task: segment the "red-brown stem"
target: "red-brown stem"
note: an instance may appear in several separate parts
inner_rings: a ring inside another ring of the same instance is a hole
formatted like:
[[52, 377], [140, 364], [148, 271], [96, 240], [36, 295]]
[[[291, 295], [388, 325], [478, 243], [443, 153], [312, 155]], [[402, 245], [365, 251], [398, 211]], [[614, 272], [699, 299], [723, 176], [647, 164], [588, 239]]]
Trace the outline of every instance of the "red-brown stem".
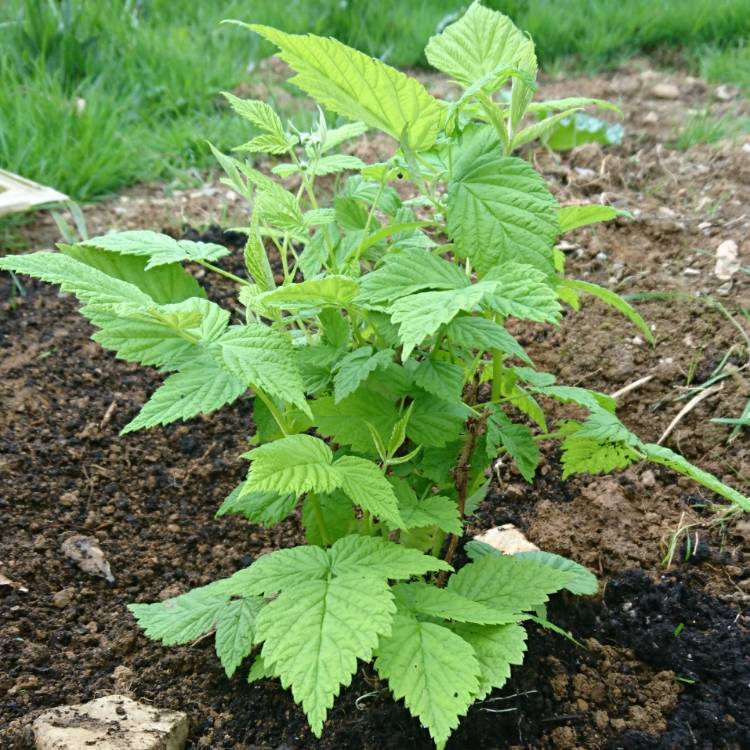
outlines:
[[[457, 503], [461, 519], [464, 520], [465, 506], [467, 498], [471, 456], [479, 436], [489, 415], [489, 411], [485, 411], [481, 416], [470, 418], [467, 423], [468, 431], [454, 473], [455, 484], [457, 492]], [[460, 537], [451, 533], [448, 547], [443, 559], [450, 564], [455, 556]], [[441, 571], [437, 580], [437, 587], [444, 587], [447, 577], [447, 571]]]

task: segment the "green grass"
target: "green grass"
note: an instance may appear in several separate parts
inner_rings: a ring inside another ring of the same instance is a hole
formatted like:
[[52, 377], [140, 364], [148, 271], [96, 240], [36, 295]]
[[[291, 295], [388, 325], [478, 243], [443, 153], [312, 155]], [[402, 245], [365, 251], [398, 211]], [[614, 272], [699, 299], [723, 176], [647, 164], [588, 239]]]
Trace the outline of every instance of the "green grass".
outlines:
[[[227, 113], [216, 93], [253, 79], [252, 64], [273, 49], [243, 29], [218, 24], [224, 17], [267, 23], [289, 30], [330, 34], [400, 67], [424, 64], [422, 51], [429, 36], [468, 3], [455, 0], [143, 0], [6, 0], [0, 4], [0, 165], [55, 187], [82, 201], [98, 198], [139, 180], [171, 177], [189, 168], [203, 168], [212, 162], [205, 139], [224, 149], [248, 137], [244, 124]], [[487, 0], [487, 4], [510, 14], [536, 40], [542, 64], [549, 69], [564, 65], [589, 70], [610, 66], [635, 53], [670, 47], [684, 51], [710, 78], [750, 86], [750, 19], [746, 0], [573, 0]]]
[[750, 132], [750, 118], [729, 114], [721, 116], [713, 115], [709, 112], [701, 112], [692, 116], [670, 144], [671, 147], [681, 150], [686, 150], [694, 145], [715, 143], [721, 140], [738, 137]]

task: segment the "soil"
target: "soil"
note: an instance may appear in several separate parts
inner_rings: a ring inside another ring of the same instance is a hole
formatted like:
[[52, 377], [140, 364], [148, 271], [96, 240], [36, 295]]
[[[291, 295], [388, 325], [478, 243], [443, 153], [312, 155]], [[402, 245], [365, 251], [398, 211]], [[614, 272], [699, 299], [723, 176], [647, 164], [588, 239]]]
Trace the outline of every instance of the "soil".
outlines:
[[[365, 665], [335, 703], [321, 740], [313, 738], [289, 693], [272, 681], [248, 685], [240, 674], [227, 681], [207, 639], [183, 648], [163, 648], [140, 635], [124, 604], [163, 599], [233, 572], [273, 549], [301, 542], [298, 518], [268, 530], [231, 517], [213, 518], [217, 506], [246, 470], [241, 455], [253, 430], [248, 403], [240, 401], [215, 416], [121, 438], [116, 436], [159, 382], [158, 374], [118, 361], [88, 340], [90, 326], [77, 315], [75, 300], [24, 278], [25, 296], [14, 295], [5, 276], [0, 281], [0, 474], [4, 479], [0, 496], [0, 746], [30, 747], [30, 722], [41, 709], [118, 692], [165, 707], [186, 711], [192, 721], [188, 747], [278, 750], [431, 748], [427, 734], [388, 693]], [[602, 594], [586, 601], [559, 595], [550, 605], [550, 617], [583, 645], [531, 627], [528, 657], [506, 686], [472, 708], [447, 747], [599, 749], [750, 748], [749, 522], [741, 516], [721, 522], [709, 506], [719, 499], [665, 469], [639, 466], [614, 476], [561, 479], [559, 456], [551, 451], [531, 487], [508, 466], [496, 465], [492, 488], [469, 531], [515, 522], [536, 545], [586, 563], [601, 576]], [[750, 265], [750, 138], [676, 152], [667, 146], [690, 111], [747, 112], [740, 98], [680, 74], [657, 74], [638, 60], [626, 69], [598, 77], [545, 81], [545, 96], [577, 94], [614, 99], [623, 107], [626, 138], [620, 147], [584, 146], [564, 155], [538, 151], [533, 157], [562, 203], [585, 201], [613, 203], [636, 217], [573, 233], [565, 245], [570, 275], [610, 286], [621, 293], [671, 291], [694, 296], [636, 303], [658, 339], [652, 349], [626, 321], [591, 300], [554, 331], [519, 324], [515, 331], [539, 367], [559, 374], [559, 381], [614, 393], [648, 375], [652, 379], [619, 398], [621, 418], [642, 437], [655, 442], [685, 404], [686, 385], [704, 382], [728, 354], [732, 374], [721, 389], [682, 418], [665, 443], [747, 493], [750, 482], [747, 433], [728, 443], [730, 429], [709, 419], [739, 416], [748, 399], [748, 322], [739, 311], [750, 306], [750, 276], [741, 270], [729, 284], [713, 276], [714, 249], [727, 238], [738, 242], [742, 265]], [[152, 228], [237, 246], [238, 237], [218, 227], [243, 225], [242, 206], [210, 181], [199, 189], [147, 184], [85, 211], [92, 235], [112, 228]], [[84, 572], [62, 554], [60, 544], [74, 533], [95, 537], [111, 566], [114, 584]], [[50, 217], [41, 216], [16, 231], [28, 248], [50, 247], [59, 235]], [[668, 571], [662, 563], [675, 530], [695, 524], [676, 545]], [[228, 301], [231, 288], [205, 278], [211, 297]], [[676, 85], [679, 99], [658, 98], [653, 89], [658, 82]], [[371, 137], [357, 146], [358, 153], [381, 152], [387, 144]], [[445, 84], [426, 78], [433, 90]]]

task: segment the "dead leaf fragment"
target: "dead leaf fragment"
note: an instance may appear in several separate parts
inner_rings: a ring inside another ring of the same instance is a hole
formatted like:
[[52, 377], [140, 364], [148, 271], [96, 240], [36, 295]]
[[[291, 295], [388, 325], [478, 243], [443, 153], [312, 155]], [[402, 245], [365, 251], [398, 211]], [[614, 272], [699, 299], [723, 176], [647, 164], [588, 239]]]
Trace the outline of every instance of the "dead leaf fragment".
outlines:
[[115, 579], [112, 574], [110, 566], [103, 553], [96, 538], [78, 534], [74, 534], [63, 541], [60, 548], [65, 556], [74, 561], [84, 572], [105, 578], [108, 582], [113, 583]]
[[4, 575], [5, 574], [0, 573], [0, 587], [8, 587], [17, 590], [22, 593], [28, 593], [28, 588], [19, 583], [12, 580]]
[[715, 276], [720, 280], [725, 281], [729, 281], [736, 272], [740, 269], [740, 265], [738, 255], [738, 244], [733, 240], [725, 240], [717, 247], [715, 255], [716, 261], [714, 272]]
[[504, 524], [504, 525], [492, 528], [474, 537], [475, 540], [482, 542], [491, 546], [503, 554], [513, 555], [519, 552], [532, 551], [540, 549], [528, 540], [523, 533], [512, 524]]

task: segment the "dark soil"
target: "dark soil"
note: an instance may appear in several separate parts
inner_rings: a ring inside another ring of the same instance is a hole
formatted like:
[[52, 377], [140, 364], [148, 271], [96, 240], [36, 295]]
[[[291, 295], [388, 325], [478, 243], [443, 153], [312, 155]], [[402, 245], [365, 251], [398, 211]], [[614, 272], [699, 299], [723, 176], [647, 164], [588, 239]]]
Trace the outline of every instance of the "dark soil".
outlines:
[[[428, 749], [429, 737], [364, 664], [334, 705], [320, 741], [313, 738], [289, 693], [272, 681], [248, 685], [241, 674], [227, 681], [208, 638], [190, 647], [166, 649], [143, 638], [125, 608], [127, 602], [161, 600], [246, 567], [260, 554], [303, 541], [295, 517], [270, 530], [230, 517], [214, 519], [214, 510], [247, 469], [240, 455], [253, 431], [249, 402], [242, 400], [215, 416], [121, 438], [117, 435], [160, 381], [159, 374], [117, 361], [88, 340], [90, 328], [77, 314], [74, 300], [25, 279], [26, 296], [13, 299], [7, 276], [0, 280], [0, 519], [0, 747], [28, 747], [32, 720], [41, 709], [118, 692], [188, 713], [191, 723], [189, 748], [235, 748], [239, 750]], [[577, 477], [562, 482], [558, 455], [549, 453], [532, 487], [506, 466], [497, 466], [492, 491], [478, 512], [472, 532], [512, 521], [539, 547], [577, 559], [600, 574], [604, 593], [590, 601], [558, 596], [550, 605], [550, 618], [582, 642], [582, 648], [555, 634], [531, 628], [528, 657], [504, 688], [469, 710], [448, 748], [738, 749], [750, 747], [750, 709], [748, 521], [741, 518], [720, 526], [703, 507], [716, 498], [665, 470], [640, 466], [613, 477]], [[666, 290], [716, 295], [732, 313], [750, 305], [750, 277], [740, 272], [727, 292], [712, 274], [714, 249], [724, 239], [736, 239], [749, 265], [750, 146], [697, 147], [684, 155], [662, 149], [689, 106], [700, 107], [713, 96], [704, 83], [674, 76], [685, 96], [676, 102], [648, 99], [653, 74], [632, 69], [615, 75], [549, 85], [548, 96], [572, 92], [620, 99], [626, 112], [627, 141], [609, 152], [587, 146], [563, 157], [541, 153], [535, 156], [561, 201], [609, 201], [635, 212], [638, 218], [576, 233], [569, 246], [568, 273], [627, 292]], [[614, 392], [648, 374], [653, 379], [619, 399], [623, 420], [645, 439], [656, 440], [682, 407], [685, 383], [706, 379], [731, 346], [736, 370], [717, 396], [705, 400], [681, 421], [666, 443], [746, 492], [750, 481], [747, 435], [727, 444], [728, 428], [709, 422], [715, 416], [738, 416], [749, 396], [746, 342], [725, 315], [701, 302], [674, 301], [638, 303], [658, 339], [652, 350], [622, 318], [589, 301], [556, 331], [519, 325], [516, 332], [540, 368], [559, 374], [560, 381]], [[92, 233], [112, 226], [168, 229], [173, 234], [241, 247], [242, 239], [222, 230], [216, 218], [227, 199], [223, 188], [166, 193], [148, 185], [87, 213]], [[62, 555], [60, 543], [74, 532], [96, 537], [113, 570], [114, 584], [85, 573]], [[679, 545], [669, 572], [661, 564], [667, 543], [680, 522], [692, 523], [690, 548]], [[32, 248], [51, 244], [54, 226], [44, 218], [27, 230]], [[196, 270], [212, 297], [229, 305], [232, 288]], [[239, 269], [241, 250], [226, 260], [228, 268]], [[365, 140], [357, 149], [379, 150], [383, 144]]]

